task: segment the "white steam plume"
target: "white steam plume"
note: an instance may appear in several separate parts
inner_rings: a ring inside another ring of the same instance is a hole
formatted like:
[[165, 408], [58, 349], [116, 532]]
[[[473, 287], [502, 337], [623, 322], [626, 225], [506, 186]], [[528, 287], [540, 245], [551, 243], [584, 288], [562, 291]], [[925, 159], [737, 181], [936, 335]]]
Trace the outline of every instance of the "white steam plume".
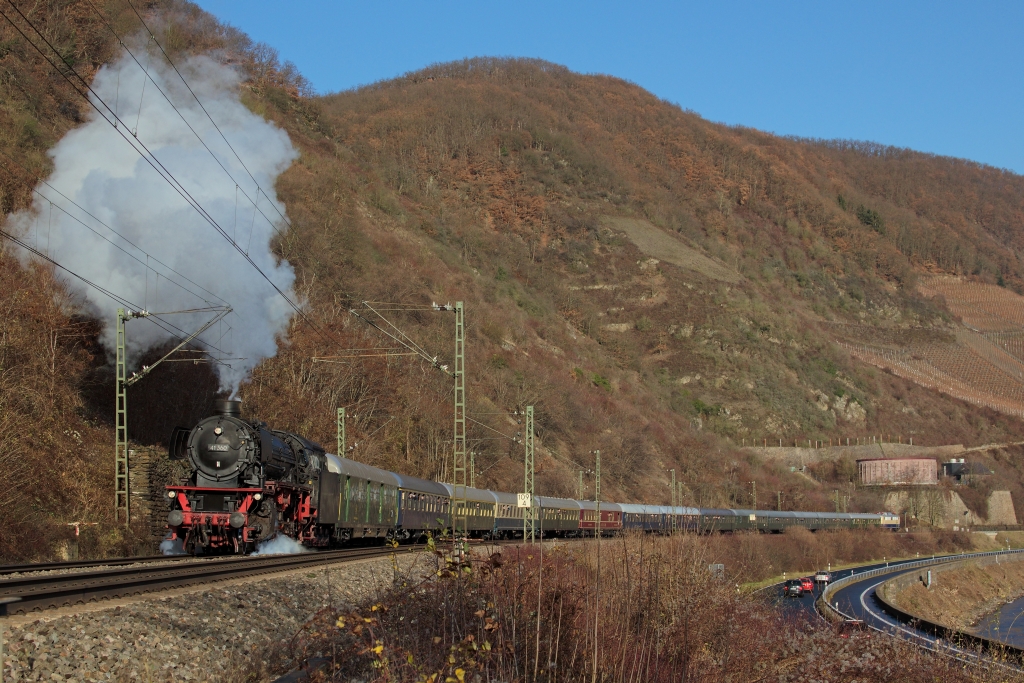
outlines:
[[171, 556], [186, 554], [183, 547], [182, 539], [178, 538], [172, 540], [169, 533], [159, 545], [159, 549], [164, 556]]
[[257, 550], [252, 555], [301, 554], [309, 550], [293, 539], [282, 534], [277, 534], [271, 538], [258, 544]]
[[[201, 340], [226, 352], [230, 366], [216, 365], [222, 388], [236, 393], [239, 384], [261, 359], [276, 354], [276, 335], [284, 330], [293, 311], [288, 302], [122, 138], [121, 134], [92, 109], [85, 124], [69, 132], [50, 152], [55, 167], [51, 177], [38, 186], [33, 208], [10, 217], [10, 225], [24, 239], [62, 265], [118, 295], [152, 312], [183, 310], [228, 303], [235, 312], [203, 334]], [[143, 54], [139, 56], [153, 80], [147, 83], [145, 72], [128, 56], [99, 70], [92, 87], [130, 129], [120, 131], [136, 136], [272, 281], [294, 301], [292, 266], [277, 260], [268, 247], [275, 231], [285, 228], [283, 206], [276, 200], [275, 180], [298, 155], [285, 132], [249, 110], [239, 101], [239, 73], [206, 57], [193, 57], [178, 67], [243, 163], [235, 156], [181, 80], [165, 62]], [[102, 340], [111, 354], [115, 343], [116, 302], [69, 276], [68, 283], [86, 298], [105, 325]], [[137, 319], [126, 323], [130, 359], [172, 337], [151, 320]], [[164, 319], [191, 334], [215, 315], [207, 312], [169, 316]], [[59, 191], [122, 236], [112, 232], [59, 195]], [[207, 144], [229, 175], [182, 120], [182, 115]], [[62, 211], [80, 220], [111, 241], [105, 241]], [[181, 113], [181, 117], [154, 86], [154, 81]]]

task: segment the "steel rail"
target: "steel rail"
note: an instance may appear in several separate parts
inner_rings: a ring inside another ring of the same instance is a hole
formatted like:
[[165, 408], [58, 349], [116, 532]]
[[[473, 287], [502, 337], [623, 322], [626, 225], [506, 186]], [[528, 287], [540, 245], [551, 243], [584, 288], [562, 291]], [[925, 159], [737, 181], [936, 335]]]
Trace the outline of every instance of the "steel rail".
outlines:
[[187, 555], [157, 555], [155, 556], [146, 556], [104, 559], [60, 562], [28, 563], [24, 564], [0, 565], [0, 576], [22, 573], [61, 570], [71, 570], [107, 566], [120, 566], [134, 564], [142, 564], [160, 562], [170, 562], [197, 558]]
[[[200, 562], [188, 562], [170, 566], [163, 565], [126, 567], [89, 572], [27, 576], [0, 581], [0, 614], [28, 614], [34, 611], [70, 606], [108, 599], [128, 597], [164, 590], [218, 581], [249, 577], [334, 562], [344, 562], [413, 552], [419, 545], [394, 548], [364, 548], [282, 555], [218, 558]], [[10, 598], [19, 598], [13, 602], [4, 602]]]

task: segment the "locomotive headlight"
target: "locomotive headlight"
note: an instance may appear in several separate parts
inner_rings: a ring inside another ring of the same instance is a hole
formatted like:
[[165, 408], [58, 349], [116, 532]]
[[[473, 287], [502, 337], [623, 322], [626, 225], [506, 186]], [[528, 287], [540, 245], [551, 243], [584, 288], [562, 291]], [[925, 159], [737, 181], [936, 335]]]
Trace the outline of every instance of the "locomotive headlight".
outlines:
[[175, 491], [169, 491], [168, 490], [167, 495], [169, 499], [174, 499], [177, 495]]
[[252, 496], [254, 500], [258, 501], [262, 500], [263, 496], [262, 493], [256, 493]]
[[245, 525], [246, 518], [244, 514], [236, 511], [230, 514], [229, 521], [230, 525], [234, 528], [240, 528]]
[[184, 520], [184, 516], [182, 510], [172, 510], [168, 515], [168, 522], [169, 526], [174, 527], [180, 526]]

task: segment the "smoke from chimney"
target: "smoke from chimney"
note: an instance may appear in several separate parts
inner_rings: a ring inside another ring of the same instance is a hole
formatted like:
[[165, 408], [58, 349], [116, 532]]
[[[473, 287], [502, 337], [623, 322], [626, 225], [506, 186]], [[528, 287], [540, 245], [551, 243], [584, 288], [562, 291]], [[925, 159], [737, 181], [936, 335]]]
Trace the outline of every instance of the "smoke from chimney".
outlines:
[[[152, 312], [185, 310], [228, 303], [235, 312], [202, 335], [199, 340], [222, 350], [230, 365], [215, 365], [223, 389], [235, 394], [241, 381], [260, 360], [277, 352], [276, 336], [284, 331], [293, 311], [272, 286], [93, 109], [85, 124], [71, 131], [49, 152], [55, 168], [45, 184], [39, 184], [33, 207], [10, 217], [8, 226], [36, 248], [76, 273]], [[179, 63], [178, 68], [235, 151], [229, 148], [186, 86], [163, 59], [135, 51], [153, 79], [147, 83], [145, 72], [128, 56], [99, 70], [92, 88], [119, 115], [122, 132], [137, 138], [285, 294], [295, 300], [293, 268], [269, 249], [275, 232], [286, 229], [284, 206], [276, 199], [275, 180], [298, 155], [286, 132], [249, 110], [240, 100], [240, 75], [232, 68], [200, 55]], [[113, 356], [117, 302], [71, 277], [67, 284], [84, 298], [91, 313], [104, 323], [102, 343]], [[126, 323], [129, 363], [147, 349], [167, 342], [172, 336], [144, 317]], [[165, 319], [190, 334], [214, 316], [206, 312], [169, 316]], [[119, 237], [54, 192], [62, 193], [124, 237]], [[212, 151], [208, 151], [155, 86], [155, 82]], [[62, 209], [87, 225], [88, 229], [64, 213]]]

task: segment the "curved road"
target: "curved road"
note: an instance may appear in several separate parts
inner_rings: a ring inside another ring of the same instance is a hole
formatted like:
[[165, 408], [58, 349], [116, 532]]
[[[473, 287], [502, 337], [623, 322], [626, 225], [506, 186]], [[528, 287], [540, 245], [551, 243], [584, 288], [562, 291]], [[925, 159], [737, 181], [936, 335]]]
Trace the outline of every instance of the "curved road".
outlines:
[[935, 649], [941, 646], [945, 649], [951, 649], [950, 645], [944, 641], [912, 627], [888, 615], [875, 595], [875, 589], [883, 583], [900, 575], [920, 570], [916, 568], [902, 571], [896, 571], [858, 581], [854, 581], [835, 592], [832, 596], [831, 603], [837, 605], [840, 612], [850, 617], [862, 620], [869, 626], [884, 631], [901, 635], [929, 649]]
[[[867, 625], [880, 631], [902, 637], [927, 649], [944, 653], [963, 660], [977, 660], [978, 656], [975, 652], [958, 648], [947, 641], [915, 628], [894, 618], [885, 612], [875, 594], [876, 588], [886, 581], [909, 572], [919, 571], [920, 567], [900, 569], [859, 580], [854, 580], [838, 589], [831, 597], [830, 601], [844, 616], [862, 620]], [[781, 597], [781, 585], [776, 587], [779, 602], [787, 611], [794, 610], [809, 614], [816, 613], [815, 603], [825, 586], [817, 584], [814, 593], [795, 598]], [[909, 564], [917, 560], [905, 560], [897, 562], [873, 564], [832, 573], [833, 581], [887, 566], [897, 568], [903, 564]], [[958, 561], [966, 556], [948, 556], [948, 561]]]
[[[792, 613], [802, 612], [811, 615], [816, 614], [815, 604], [825, 586], [824, 584], [815, 584], [815, 591], [811, 594], [803, 594], [799, 598], [783, 597], [782, 592], [782, 584], [776, 584], [766, 589], [774, 591], [777, 598], [777, 604], [787, 612]], [[831, 572], [833, 581], [870, 570], [887, 567], [897, 567], [901, 564], [913, 562], [917, 560], [903, 560], [895, 562], [883, 562], [860, 566], [850, 569], [836, 570]], [[845, 603], [840, 603], [840, 610], [847, 613], [843, 607]], [[886, 579], [896, 575], [896, 573], [886, 575]], [[796, 574], [789, 578], [798, 578], [802, 575]], [[807, 575], [813, 577], [813, 573]]]

